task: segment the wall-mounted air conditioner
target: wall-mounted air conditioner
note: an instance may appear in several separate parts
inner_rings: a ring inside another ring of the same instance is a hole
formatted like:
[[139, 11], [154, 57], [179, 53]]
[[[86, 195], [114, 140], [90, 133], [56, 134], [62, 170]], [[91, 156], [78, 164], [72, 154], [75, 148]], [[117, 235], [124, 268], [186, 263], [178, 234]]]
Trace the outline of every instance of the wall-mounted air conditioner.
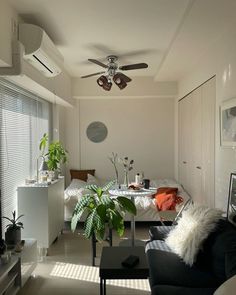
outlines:
[[25, 50], [23, 58], [26, 60], [43, 74], [48, 77], [53, 77], [61, 73], [61, 68], [63, 64], [63, 57], [47, 34], [45, 32], [43, 29], [35, 25], [29, 24], [19, 24], [19, 40], [24, 46]]

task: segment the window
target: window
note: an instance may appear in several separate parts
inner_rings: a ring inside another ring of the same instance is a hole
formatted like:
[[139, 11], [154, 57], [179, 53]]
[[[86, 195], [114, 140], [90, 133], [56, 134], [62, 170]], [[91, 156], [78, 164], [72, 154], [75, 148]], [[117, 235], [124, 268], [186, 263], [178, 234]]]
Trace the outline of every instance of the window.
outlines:
[[[34, 178], [36, 174], [37, 160], [39, 153], [39, 143], [40, 139], [44, 133], [50, 133], [51, 104], [28, 92], [3, 79], [0, 79], [0, 177], [1, 199], [1, 210], [2, 216], [11, 216], [11, 212], [17, 209], [17, 187], [25, 182], [25, 178]], [[3, 223], [4, 231], [5, 227]]]

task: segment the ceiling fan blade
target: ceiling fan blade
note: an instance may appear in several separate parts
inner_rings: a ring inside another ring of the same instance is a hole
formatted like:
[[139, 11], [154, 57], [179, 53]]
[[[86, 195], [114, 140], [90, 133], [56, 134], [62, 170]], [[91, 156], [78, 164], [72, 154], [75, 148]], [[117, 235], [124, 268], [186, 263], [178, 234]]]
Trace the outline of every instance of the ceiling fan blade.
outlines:
[[103, 72], [99, 72], [87, 75], [83, 76], [80, 77], [82, 78], [86, 78], [90, 77], [101, 74], [105, 73], [105, 71], [101, 71]]
[[117, 75], [119, 75], [119, 77], [124, 78], [122, 79], [126, 82], [130, 82], [133, 80], [124, 74], [120, 72], [117, 72]]
[[104, 68], [108, 68], [108, 66], [101, 62], [97, 60], [93, 59], [88, 59], [88, 61], [92, 62]]
[[145, 63], [136, 63], [138, 64], [133, 64], [121, 66], [118, 68], [121, 70], [130, 70], [141, 69], [146, 68], [149, 66]]

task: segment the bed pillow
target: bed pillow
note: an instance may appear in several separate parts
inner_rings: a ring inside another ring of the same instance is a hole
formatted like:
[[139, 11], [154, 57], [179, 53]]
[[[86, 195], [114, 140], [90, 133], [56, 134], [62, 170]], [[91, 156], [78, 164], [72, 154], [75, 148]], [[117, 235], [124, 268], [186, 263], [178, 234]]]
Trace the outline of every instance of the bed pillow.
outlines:
[[175, 210], [177, 204], [181, 204], [179, 203], [183, 202], [183, 198], [177, 196], [178, 190], [178, 188], [174, 187], [161, 187], [159, 188], [158, 188], [157, 192], [154, 196], [155, 198], [155, 202], [156, 206], [159, 211], [174, 210]]
[[85, 181], [77, 179], [73, 179], [70, 184], [66, 189], [64, 192], [64, 198], [65, 202], [67, 202], [71, 199], [70, 198], [75, 196], [79, 198], [80, 197], [82, 196], [84, 189], [87, 183]]
[[169, 233], [165, 240], [167, 244], [172, 250], [175, 253], [181, 257], [186, 264], [192, 266], [196, 259], [198, 252], [201, 248], [203, 242], [208, 236], [214, 230], [216, 226], [218, 221], [222, 218], [222, 211], [217, 209], [209, 208], [205, 206], [199, 205], [193, 205], [183, 212], [182, 215], [174, 229]]
[[99, 187], [100, 183], [97, 177], [94, 176], [90, 174], [88, 174], [87, 177], [87, 184], [91, 185], [92, 184], [98, 185]]

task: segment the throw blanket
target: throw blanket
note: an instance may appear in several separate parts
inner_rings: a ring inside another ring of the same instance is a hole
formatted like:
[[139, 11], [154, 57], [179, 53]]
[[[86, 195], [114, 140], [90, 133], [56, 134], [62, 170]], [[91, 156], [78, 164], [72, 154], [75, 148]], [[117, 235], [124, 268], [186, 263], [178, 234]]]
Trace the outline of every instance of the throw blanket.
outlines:
[[178, 191], [178, 188], [167, 187], [163, 187], [158, 189], [156, 194], [154, 195], [155, 199], [155, 203], [158, 210], [159, 211], [174, 210], [176, 209], [176, 205], [181, 203], [182, 201], [183, 203], [183, 198], [177, 195]]

